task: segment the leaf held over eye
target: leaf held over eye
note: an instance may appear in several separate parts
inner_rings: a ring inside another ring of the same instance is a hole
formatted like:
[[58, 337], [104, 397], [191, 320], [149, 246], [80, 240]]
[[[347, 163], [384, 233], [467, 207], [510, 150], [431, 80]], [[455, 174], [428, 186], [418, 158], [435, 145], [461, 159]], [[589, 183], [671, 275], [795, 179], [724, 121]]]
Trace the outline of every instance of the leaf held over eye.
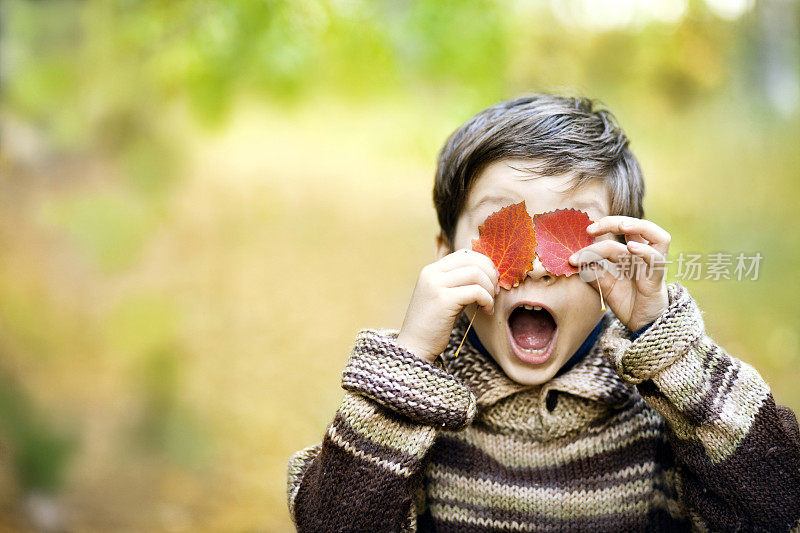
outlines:
[[479, 239], [472, 239], [473, 250], [490, 257], [499, 272], [499, 285], [508, 290], [518, 285], [532, 268], [536, 252], [536, 241], [533, 224], [533, 220], [528, 213], [524, 201], [504, 207], [490, 215], [479, 228]]
[[586, 212], [573, 209], [561, 209], [540, 214], [536, 214], [533, 218], [538, 246], [537, 252], [542, 264], [547, 271], [556, 276], [561, 275], [569, 276], [579, 272], [578, 268], [572, 266], [569, 262], [569, 256], [595, 241], [585, 230], [592, 222]]

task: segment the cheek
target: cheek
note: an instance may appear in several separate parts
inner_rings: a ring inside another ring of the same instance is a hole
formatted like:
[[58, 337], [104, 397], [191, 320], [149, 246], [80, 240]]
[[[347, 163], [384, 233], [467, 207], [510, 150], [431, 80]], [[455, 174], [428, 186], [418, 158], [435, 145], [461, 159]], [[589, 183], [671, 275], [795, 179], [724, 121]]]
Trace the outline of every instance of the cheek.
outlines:
[[[505, 318], [500, 310], [502, 306], [498, 297], [495, 304], [496, 311], [494, 315], [488, 315], [479, 309], [474, 321], [473, 327], [478, 333], [482, 341], [486, 344], [487, 348], [492, 348], [499, 349], [505, 341], [507, 335]], [[474, 309], [466, 312], [470, 317]]]
[[472, 239], [480, 237], [479, 236], [477, 228], [471, 228], [467, 222], [467, 217], [462, 217], [457, 224], [453, 242], [454, 250], [465, 248], [472, 249]]
[[581, 324], [595, 322], [595, 315], [599, 321], [602, 312], [600, 306], [599, 294], [587, 283], [580, 279], [576, 273], [572, 275], [570, 281], [569, 299], [570, 307], [570, 320], [574, 323]]

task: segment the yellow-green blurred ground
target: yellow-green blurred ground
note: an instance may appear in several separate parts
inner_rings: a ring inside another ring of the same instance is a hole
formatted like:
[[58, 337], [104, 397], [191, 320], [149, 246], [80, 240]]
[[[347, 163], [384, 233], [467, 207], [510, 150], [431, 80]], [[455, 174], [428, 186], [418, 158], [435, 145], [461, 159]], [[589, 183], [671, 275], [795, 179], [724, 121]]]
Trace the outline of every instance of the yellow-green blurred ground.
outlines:
[[[800, 119], [770, 110], [760, 86], [758, 49], [781, 29], [760, 27], [763, 0], [738, 22], [722, 20], [696, 1], [681, 22], [606, 31], [568, 25], [575, 12], [553, 23], [547, 3], [469, 1], [457, 3], [411, 2], [394, 11], [356, 2], [116, 2], [10, 1], [0, 5], [8, 22], [0, 60], [5, 82], [0, 111], [0, 531], [31, 531], [53, 501], [67, 531], [290, 531], [285, 494], [286, 461], [294, 451], [319, 441], [341, 398], [340, 374], [359, 328], [400, 326], [418, 271], [433, 259], [437, 223], [431, 199], [436, 153], [449, 133], [481, 108], [533, 89], [563, 90], [600, 98], [619, 118], [646, 173], [646, 215], [672, 233], [672, 260], [681, 252], [763, 254], [758, 281], [683, 281], [703, 308], [709, 333], [730, 353], [754, 365], [768, 381], [778, 402], [800, 411], [800, 287], [795, 276], [800, 254], [797, 220]], [[36, 507], [36, 493], [52, 494]]]

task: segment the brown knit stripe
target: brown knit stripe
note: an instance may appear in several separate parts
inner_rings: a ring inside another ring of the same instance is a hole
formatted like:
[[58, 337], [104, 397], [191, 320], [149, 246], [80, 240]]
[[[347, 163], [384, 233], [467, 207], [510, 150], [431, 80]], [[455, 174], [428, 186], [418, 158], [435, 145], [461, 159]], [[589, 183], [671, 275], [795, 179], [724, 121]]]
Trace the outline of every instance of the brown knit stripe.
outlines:
[[323, 441], [321, 450], [316, 460], [312, 461], [305, 473], [295, 499], [294, 515], [298, 531], [330, 531], [346, 525], [347, 531], [394, 531], [405, 521], [412, 502], [410, 487], [418, 484], [422, 471], [418, 472], [410, 478], [400, 476], [385, 468], [375, 468], [375, 462], [352, 453], [337, 445], [326, 435]]
[[[574, 477], [576, 472], [587, 472], [578, 480], [584, 488], [593, 485], [603, 489], [634, 477], [652, 477], [654, 470], [654, 461], [661, 458], [656, 455], [660, 448], [661, 435], [656, 435], [650, 438], [632, 440], [627, 445], [609, 449], [598, 453], [588, 454], [560, 464], [537, 467], [522, 466], [518, 467], [509, 467], [499, 462], [480, 449], [455, 439], [444, 438], [437, 441], [433, 449], [428, 474], [431, 478], [447, 475], [458, 475], [511, 484], [526, 483], [533, 479], [549, 487], [574, 486], [576, 481]], [[626, 467], [633, 469], [625, 472]]]
[[692, 401], [682, 410], [690, 425], [701, 425], [719, 417], [721, 413], [717, 400], [729, 391], [738, 375], [739, 366], [718, 347], [712, 343], [707, 350], [702, 362], [702, 376], [701, 385]]
[[[534, 485], [539, 488], [573, 492], [581, 492], [587, 490], [604, 490], [644, 480], [653, 480], [653, 487], [661, 487], [663, 491], [675, 495], [671, 487], [676, 475], [675, 471], [659, 472], [660, 466], [657, 462], [650, 460], [631, 465], [602, 475], [588, 474], [580, 479], [564, 477], [563, 472], [551, 474], [545, 472], [541, 477], [527, 476], [523, 473], [514, 473], [504, 476], [499, 473], [483, 470], [463, 471], [455, 470], [452, 466], [436, 463], [432, 464], [426, 472], [431, 486], [443, 481], [458, 482], [468, 485], [472, 483], [491, 482], [508, 487], [526, 487]], [[584, 468], [575, 470], [590, 472], [591, 469]]]
[[[609, 509], [607, 513], [586, 516], [572, 515], [565, 509], [558, 510], [556, 515], [522, 511], [505, 510], [441, 498], [431, 498], [429, 502], [430, 507], [437, 517], [436, 531], [456, 531], [460, 532], [475, 531], [546, 531], [550, 532], [575, 531], [679, 531], [689, 530], [688, 524], [677, 503], [668, 504], [663, 494], [654, 492], [647, 501], [638, 502], [633, 508], [642, 511], [624, 512]], [[675, 515], [669, 514], [672, 510], [677, 511]]]
[[[493, 526], [489, 525], [486, 519], [476, 518], [469, 519], [469, 522], [461, 521], [438, 521], [433, 526], [429, 513], [423, 516], [420, 521], [423, 527], [419, 531], [435, 531], [439, 533], [481, 533], [505, 531], [558, 532], [587, 531], [646, 531], [650, 533], [685, 531], [691, 530], [691, 524], [685, 519], [680, 519], [670, 515], [666, 509], [656, 507], [645, 515], [629, 515], [602, 517], [574, 517], [559, 519], [548, 519], [534, 518], [535, 522], [524, 525], [511, 523], [501, 526], [497, 524]], [[434, 502], [438, 508], [449, 506], [449, 502]]]
[[[567, 516], [602, 516], [617, 513], [646, 513], [652, 503], [647, 499], [654, 494], [652, 482], [643, 480], [607, 489], [581, 491], [577, 492], [535, 487], [510, 487], [502, 484], [487, 482], [479, 484], [463, 484], [456, 482], [449, 483], [441, 482], [428, 488], [429, 502], [438, 499], [455, 502], [462, 508], [481, 501], [481, 507], [499, 511], [550, 517]], [[451, 518], [443, 514], [442, 519], [447, 520]]]

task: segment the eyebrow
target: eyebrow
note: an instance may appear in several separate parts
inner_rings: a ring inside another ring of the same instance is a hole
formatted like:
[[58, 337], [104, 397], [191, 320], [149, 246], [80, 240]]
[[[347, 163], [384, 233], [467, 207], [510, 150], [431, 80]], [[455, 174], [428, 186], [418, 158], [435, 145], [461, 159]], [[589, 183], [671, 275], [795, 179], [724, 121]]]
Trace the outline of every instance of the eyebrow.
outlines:
[[591, 207], [595, 207], [598, 211], [602, 211], [602, 207], [597, 200], [590, 200], [586, 201], [575, 202], [573, 205], [576, 207], [583, 208], [585, 209]]
[[[471, 209], [476, 209], [485, 204], [497, 204], [510, 201], [515, 203], [515, 198], [507, 194], [491, 194], [484, 197], [475, 204]], [[602, 211], [602, 207], [597, 200], [589, 200], [585, 201], [573, 202], [573, 207], [586, 209], [592, 207], [596, 208], [597, 210]]]
[[491, 194], [484, 197], [475, 204], [471, 209], [476, 209], [481, 206], [485, 204], [496, 204], [509, 201], [515, 202], [514, 198], [510, 195], [506, 194]]

